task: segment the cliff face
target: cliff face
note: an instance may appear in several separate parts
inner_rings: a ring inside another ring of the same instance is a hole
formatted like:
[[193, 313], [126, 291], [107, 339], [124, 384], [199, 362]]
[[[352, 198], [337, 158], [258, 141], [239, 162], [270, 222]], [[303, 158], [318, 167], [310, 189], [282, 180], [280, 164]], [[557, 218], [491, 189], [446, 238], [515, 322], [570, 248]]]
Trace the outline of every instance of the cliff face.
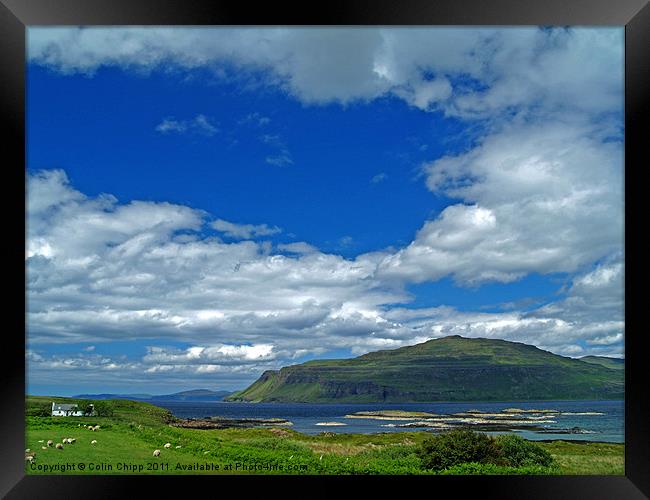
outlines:
[[621, 371], [556, 355], [529, 345], [499, 340], [471, 339], [454, 336], [429, 341], [425, 343], [394, 350], [373, 352], [353, 359], [313, 361], [266, 372], [248, 388], [232, 395], [227, 399], [233, 401], [280, 402], [387, 402], [545, 400], [556, 399], [615, 399], [623, 397], [623, 375]]

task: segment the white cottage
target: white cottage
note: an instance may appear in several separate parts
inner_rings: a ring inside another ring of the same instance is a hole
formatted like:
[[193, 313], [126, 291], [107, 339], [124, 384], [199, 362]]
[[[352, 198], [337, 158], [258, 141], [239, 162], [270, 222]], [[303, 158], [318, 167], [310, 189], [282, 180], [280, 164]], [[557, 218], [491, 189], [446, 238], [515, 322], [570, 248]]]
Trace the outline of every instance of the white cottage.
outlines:
[[[52, 402], [52, 416], [84, 416], [85, 412], [81, 409], [79, 409], [77, 404], [59, 404]], [[94, 405], [88, 405], [92, 407]]]

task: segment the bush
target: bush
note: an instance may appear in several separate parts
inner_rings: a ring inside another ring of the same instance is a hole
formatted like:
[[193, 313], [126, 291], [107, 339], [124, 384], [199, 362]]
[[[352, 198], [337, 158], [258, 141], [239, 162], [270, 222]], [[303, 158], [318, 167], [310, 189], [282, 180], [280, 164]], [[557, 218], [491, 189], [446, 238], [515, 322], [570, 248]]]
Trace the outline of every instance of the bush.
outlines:
[[266, 438], [245, 439], [242, 443], [248, 446], [261, 449], [270, 450], [301, 452], [310, 452], [309, 448], [304, 444], [294, 440], [288, 439]]
[[467, 474], [482, 474], [541, 473], [555, 464], [550, 453], [538, 445], [515, 435], [502, 435], [495, 438], [469, 430], [452, 430], [425, 440], [418, 449], [417, 454], [420, 459], [422, 468], [437, 471], [450, 469], [450, 473]]
[[468, 430], [460, 429], [445, 432], [424, 441], [417, 452], [420, 459], [422, 468], [436, 470], [442, 470], [455, 465], [472, 462], [484, 464], [489, 463], [498, 464], [503, 463], [502, 452], [495, 439], [483, 434]]
[[556, 468], [537, 466], [514, 467], [491, 464], [469, 463], [463, 463], [446, 469], [439, 473], [443, 475], [549, 475], [558, 474], [561, 472]]
[[114, 411], [114, 407], [112, 403], [107, 401], [93, 401], [94, 409], [96, 416], [109, 417], [113, 416]]
[[496, 440], [498, 445], [501, 449], [504, 457], [508, 465], [516, 467], [534, 466], [537, 465], [545, 467], [551, 466], [553, 462], [553, 458], [549, 452], [539, 446], [516, 435], [501, 435]]
[[375, 459], [401, 460], [415, 455], [416, 450], [416, 446], [394, 445], [392, 446], [383, 446], [378, 449], [367, 450], [360, 453], [359, 456], [367, 456]]
[[26, 409], [26, 416], [33, 416], [46, 417], [51, 416], [51, 405], [47, 404], [27, 404]]

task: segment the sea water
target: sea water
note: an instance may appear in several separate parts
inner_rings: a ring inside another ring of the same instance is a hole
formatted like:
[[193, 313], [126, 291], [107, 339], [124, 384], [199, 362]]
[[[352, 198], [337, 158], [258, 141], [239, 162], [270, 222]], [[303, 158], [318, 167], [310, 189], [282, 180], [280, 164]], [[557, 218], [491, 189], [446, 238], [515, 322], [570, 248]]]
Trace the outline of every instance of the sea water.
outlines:
[[[204, 418], [214, 416], [233, 418], [282, 418], [293, 422], [292, 430], [308, 434], [317, 434], [323, 431], [341, 433], [370, 433], [427, 430], [426, 428], [411, 428], [387, 427], [386, 424], [398, 424], [403, 422], [367, 419], [345, 419], [345, 415], [361, 411], [398, 410], [427, 412], [441, 415], [477, 410], [488, 413], [499, 412], [507, 408], [557, 410], [560, 414], [549, 415], [556, 423], [539, 425], [550, 430], [579, 428], [587, 432], [583, 434], [545, 433], [527, 430], [517, 430], [513, 432], [529, 440], [576, 440], [624, 443], [624, 400], [609, 401], [555, 401], [533, 402], [408, 403], [338, 404], [284, 403], [235, 403], [218, 401], [208, 402], [155, 401], [157, 406], [168, 409], [176, 416], [182, 418]], [[347, 425], [341, 426], [320, 426], [315, 424], [324, 422], [339, 422]], [[602, 415], [579, 415], [582, 413], [602, 413]]]

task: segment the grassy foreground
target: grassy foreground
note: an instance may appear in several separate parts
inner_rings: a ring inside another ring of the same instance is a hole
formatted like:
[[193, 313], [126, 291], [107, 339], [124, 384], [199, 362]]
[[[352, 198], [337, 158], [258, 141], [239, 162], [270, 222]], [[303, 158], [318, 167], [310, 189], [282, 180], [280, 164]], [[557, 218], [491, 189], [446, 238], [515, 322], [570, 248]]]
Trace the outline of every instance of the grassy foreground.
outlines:
[[[37, 416], [54, 401], [71, 402], [67, 398], [27, 397], [26, 446], [35, 457], [32, 463], [26, 462], [26, 474], [380, 474], [433, 474], [422, 468], [416, 450], [431, 434], [427, 432], [408, 432], [373, 434], [340, 434], [326, 433], [314, 436], [302, 434], [285, 428], [204, 430], [178, 428], [170, 425], [175, 419], [168, 411], [146, 403], [123, 400], [111, 400], [106, 416], [90, 417], [57, 417]], [[465, 465], [453, 467], [439, 473], [446, 474], [624, 474], [623, 444], [587, 443], [554, 441], [538, 444], [553, 455], [555, 463], [551, 468]], [[47, 440], [60, 444], [64, 438], [75, 438], [74, 444], [64, 444], [62, 449], [47, 446]], [[96, 431], [89, 431], [83, 424], [101, 427]], [[160, 456], [152, 456], [155, 449], [160, 450]], [[171, 447], [163, 448], [169, 442]]]

